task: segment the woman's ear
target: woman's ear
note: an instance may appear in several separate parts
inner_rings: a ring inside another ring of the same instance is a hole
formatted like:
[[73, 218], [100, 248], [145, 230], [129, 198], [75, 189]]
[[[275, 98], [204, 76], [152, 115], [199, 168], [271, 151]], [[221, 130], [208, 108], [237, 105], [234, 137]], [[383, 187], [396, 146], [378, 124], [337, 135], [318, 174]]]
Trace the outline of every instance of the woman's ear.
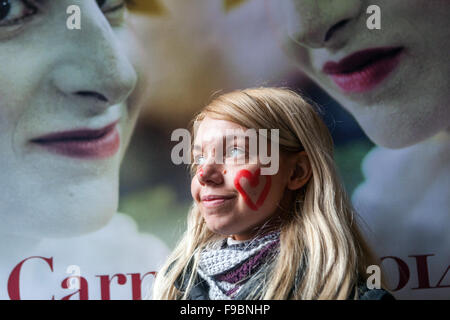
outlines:
[[304, 186], [309, 180], [311, 178], [312, 172], [310, 163], [309, 158], [306, 152], [303, 151], [296, 154], [293, 158], [291, 164], [290, 174], [287, 186], [289, 190], [297, 190]]

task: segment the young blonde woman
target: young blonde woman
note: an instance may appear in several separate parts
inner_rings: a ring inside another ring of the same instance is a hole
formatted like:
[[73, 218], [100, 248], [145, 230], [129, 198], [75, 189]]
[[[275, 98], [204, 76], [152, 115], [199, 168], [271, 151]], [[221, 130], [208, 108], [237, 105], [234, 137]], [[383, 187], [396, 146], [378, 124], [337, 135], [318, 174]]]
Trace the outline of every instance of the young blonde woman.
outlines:
[[[188, 216], [187, 231], [156, 278], [153, 295], [154, 299], [388, 299], [393, 297], [383, 289], [367, 289], [367, 266], [377, 264], [358, 229], [355, 214], [338, 179], [333, 160], [333, 144], [328, 130], [312, 106], [291, 90], [277, 88], [258, 88], [227, 93], [215, 99], [194, 118], [196, 126], [194, 142], [191, 191], [194, 201]], [[262, 157], [261, 149], [269, 150], [272, 161], [279, 154], [279, 166], [274, 174], [262, 174], [270, 166]], [[252, 150], [249, 128], [257, 132], [258, 154]], [[267, 133], [276, 128], [278, 136]], [[230, 132], [234, 133], [230, 140]]]

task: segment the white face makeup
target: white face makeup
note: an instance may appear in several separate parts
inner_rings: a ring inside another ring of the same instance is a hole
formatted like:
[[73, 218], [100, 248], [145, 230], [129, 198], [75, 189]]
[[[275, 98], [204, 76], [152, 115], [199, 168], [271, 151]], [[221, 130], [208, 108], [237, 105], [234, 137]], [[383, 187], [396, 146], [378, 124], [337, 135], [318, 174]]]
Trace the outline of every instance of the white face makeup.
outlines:
[[[425, 0], [378, 0], [372, 1], [360, 0], [329, 1], [325, 0], [283, 0], [283, 24], [286, 29], [286, 46], [303, 71], [336, 99], [345, 108], [350, 111], [371, 139], [377, 144], [392, 148], [399, 148], [414, 144], [450, 128], [449, 104], [450, 100], [450, 60], [448, 56], [450, 49], [450, 20], [448, 16], [450, 9], [450, 2], [446, 0], [429, 1]], [[370, 15], [365, 12], [370, 5], [378, 5], [381, 10], [381, 30], [368, 30], [366, 23]], [[272, 12], [282, 12], [273, 7]]]
[[[30, 237], [69, 236], [93, 231], [106, 224], [117, 209], [119, 165], [137, 117], [138, 109], [128, 101], [137, 81], [136, 67], [129, 51], [130, 34], [125, 27], [125, 2], [120, 0], [97, 1], [85, 0], [32, 1], [10, 0], [0, 2], [0, 143], [1, 164], [0, 177], [0, 232]], [[81, 8], [81, 30], [68, 30], [66, 26], [66, 7], [76, 4]]]

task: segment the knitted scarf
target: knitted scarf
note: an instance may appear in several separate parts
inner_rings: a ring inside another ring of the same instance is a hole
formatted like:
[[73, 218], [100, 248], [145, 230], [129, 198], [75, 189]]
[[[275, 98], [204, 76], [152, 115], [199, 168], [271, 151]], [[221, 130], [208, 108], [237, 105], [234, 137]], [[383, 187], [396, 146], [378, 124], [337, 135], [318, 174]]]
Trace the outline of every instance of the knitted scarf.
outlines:
[[[235, 299], [239, 294], [248, 280], [262, 270], [264, 265], [269, 263], [276, 255], [279, 249], [279, 241], [280, 231], [275, 231], [245, 242], [229, 245], [226, 239], [205, 248], [200, 255], [199, 267], [197, 271], [200, 277], [207, 281], [209, 288], [209, 298], [212, 300], [220, 299], [225, 300]], [[247, 291], [252, 288], [247, 288]]]

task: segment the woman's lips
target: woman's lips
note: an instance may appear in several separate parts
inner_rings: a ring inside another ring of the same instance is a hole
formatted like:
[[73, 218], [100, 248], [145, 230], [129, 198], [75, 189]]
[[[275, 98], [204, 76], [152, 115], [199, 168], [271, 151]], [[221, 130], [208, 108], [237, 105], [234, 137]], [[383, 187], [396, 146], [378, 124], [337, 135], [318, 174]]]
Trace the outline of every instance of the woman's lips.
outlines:
[[52, 133], [32, 140], [32, 142], [41, 146], [52, 152], [66, 156], [85, 159], [102, 159], [111, 157], [116, 154], [120, 146], [120, 136], [117, 129], [117, 122], [113, 123], [101, 129], [96, 130], [88, 129], [82, 129], [78, 130]]
[[226, 202], [235, 198], [235, 196], [233, 195], [209, 195], [207, 196], [203, 196], [201, 197], [201, 201], [204, 207], [211, 208], [217, 207], [222, 205], [226, 203]]
[[400, 61], [400, 55], [403, 50], [401, 46], [394, 48], [377, 48], [360, 51], [350, 55], [338, 62], [326, 62], [322, 70], [325, 74], [330, 75], [333, 80], [344, 92], [353, 93], [365, 92], [370, 90], [380, 83], [393, 71]]

